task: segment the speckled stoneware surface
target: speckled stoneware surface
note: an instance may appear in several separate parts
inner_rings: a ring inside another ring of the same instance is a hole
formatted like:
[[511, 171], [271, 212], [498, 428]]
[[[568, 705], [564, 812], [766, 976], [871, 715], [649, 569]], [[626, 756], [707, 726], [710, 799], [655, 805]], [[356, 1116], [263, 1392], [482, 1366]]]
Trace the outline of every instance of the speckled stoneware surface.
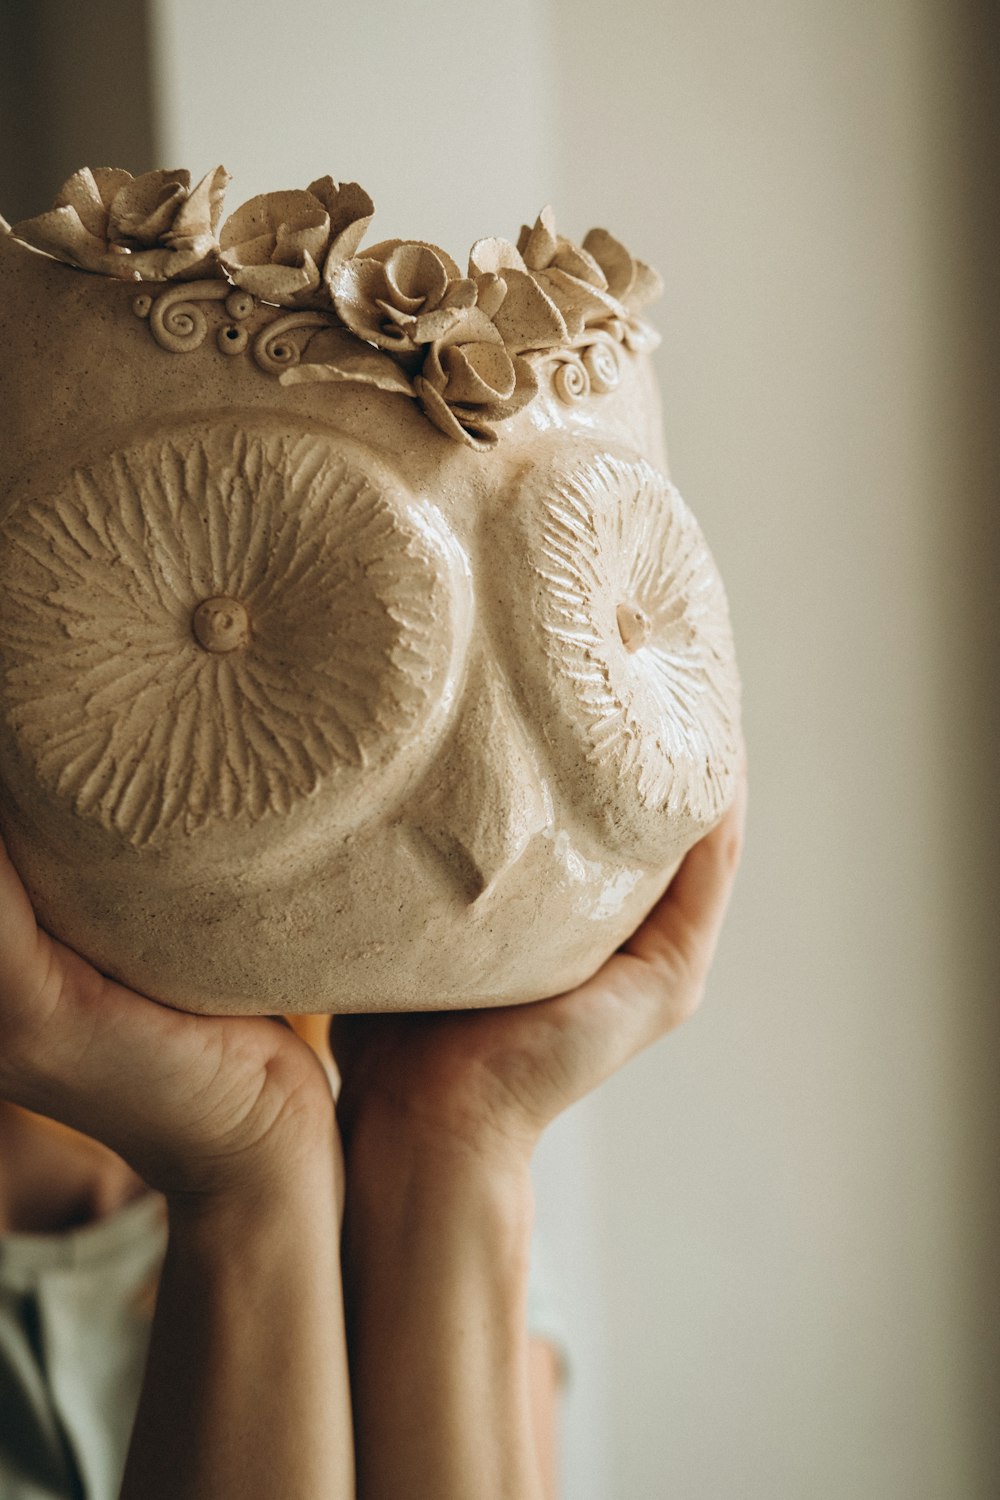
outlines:
[[740, 754], [737, 679], [723, 588], [696, 522], [667, 477], [643, 305], [657, 293], [657, 277], [602, 229], [576, 245], [558, 234], [548, 210], [514, 242], [480, 240], [463, 270], [439, 247], [398, 240], [362, 247], [373, 209], [361, 187], [323, 179], [304, 191], [264, 195], [225, 217], [221, 168], [191, 188], [186, 173], [79, 172], [63, 187], [52, 211], [0, 233], [0, 827], [45, 925], [107, 972], [163, 1002], [216, 1013], [441, 1008], [529, 1001], [578, 983], [626, 938], [665, 887], [684, 852], [718, 819], [730, 799]]

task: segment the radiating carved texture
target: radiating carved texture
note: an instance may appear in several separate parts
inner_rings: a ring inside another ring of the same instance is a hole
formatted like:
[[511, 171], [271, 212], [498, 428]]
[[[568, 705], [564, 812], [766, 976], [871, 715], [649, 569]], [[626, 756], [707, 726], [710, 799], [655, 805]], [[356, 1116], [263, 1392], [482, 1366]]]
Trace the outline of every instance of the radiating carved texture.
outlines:
[[[16, 505], [0, 532], [0, 707], [34, 775], [62, 801], [135, 847], [160, 844], [170, 835], [287, 812], [333, 777], [350, 789], [363, 816], [363, 769], [390, 761], [430, 713], [449, 649], [443, 564], [406, 510], [324, 439], [203, 425], [183, 435], [152, 439], [73, 472], [57, 495]], [[225, 652], [202, 649], [192, 625], [199, 605], [221, 597], [241, 605], [249, 622], [248, 640]]]
[[605, 788], [610, 819], [629, 825], [631, 812], [683, 815], [707, 826], [722, 812], [729, 798], [738, 754], [738, 688], [727, 608], [722, 584], [700, 530], [677, 490], [644, 461], [628, 462], [606, 455], [562, 481], [544, 508], [539, 566], [543, 639], [551, 671], [575, 701], [564, 723], [582, 737], [588, 758]]

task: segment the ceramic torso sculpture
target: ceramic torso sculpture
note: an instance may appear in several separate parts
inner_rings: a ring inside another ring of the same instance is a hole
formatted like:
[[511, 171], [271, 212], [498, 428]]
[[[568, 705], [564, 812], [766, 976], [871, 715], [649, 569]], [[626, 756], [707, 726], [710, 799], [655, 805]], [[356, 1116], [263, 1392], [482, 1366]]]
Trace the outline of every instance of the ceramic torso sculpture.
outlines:
[[687, 850], [723, 813], [739, 761], [738, 688], [723, 589], [698, 527], [666, 475], [643, 304], [657, 292], [657, 277], [602, 230], [576, 246], [556, 233], [548, 210], [515, 244], [480, 240], [464, 272], [438, 247], [395, 241], [362, 248], [373, 205], [355, 183], [255, 198], [223, 222], [221, 168], [191, 190], [185, 173], [80, 172], [63, 187], [53, 211], [0, 233], [0, 827], [45, 925], [111, 975], [181, 1008], [222, 1012], [433, 1008], [528, 1001], [580, 982], [638, 925]]

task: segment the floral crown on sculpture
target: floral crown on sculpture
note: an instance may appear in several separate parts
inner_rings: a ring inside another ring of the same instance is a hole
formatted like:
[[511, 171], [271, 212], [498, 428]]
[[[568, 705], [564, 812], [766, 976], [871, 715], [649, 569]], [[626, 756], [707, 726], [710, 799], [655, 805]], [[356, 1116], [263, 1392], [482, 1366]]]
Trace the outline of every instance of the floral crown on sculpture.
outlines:
[[191, 188], [188, 171], [152, 171], [136, 177], [121, 169], [81, 169], [62, 185], [51, 210], [9, 229], [18, 240], [79, 269], [134, 283], [176, 283], [157, 294], [143, 291], [132, 304], [162, 348], [185, 353], [204, 343], [213, 304], [226, 315], [215, 331], [219, 350], [234, 356], [249, 350], [259, 366], [286, 384], [331, 381], [358, 382], [409, 396], [445, 436], [484, 451], [498, 442], [495, 425], [528, 405], [539, 391], [539, 370], [548, 366], [556, 395], [568, 404], [618, 386], [622, 352], [648, 352], [660, 340], [637, 313], [663, 290], [659, 276], [603, 229], [591, 229], [579, 246], [557, 232], [550, 207], [513, 242], [484, 238], [472, 246], [466, 274], [442, 248], [424, 242], [391, 240], [360, 248], [375, 209], [360, 185], [319, 178], [306, 189], [269, 193], [249, 199], [220, 225], [229, 173], [219, 166]]

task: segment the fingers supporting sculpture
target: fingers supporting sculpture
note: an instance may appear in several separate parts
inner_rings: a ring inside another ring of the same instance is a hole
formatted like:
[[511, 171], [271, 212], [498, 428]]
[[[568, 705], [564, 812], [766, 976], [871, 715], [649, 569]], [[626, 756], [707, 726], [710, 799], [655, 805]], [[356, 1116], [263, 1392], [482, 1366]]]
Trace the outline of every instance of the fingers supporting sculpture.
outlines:
[[553, 1020], [559, 1017], [567, 1023], [567, 1035], [587, 1036], [589, 1045], [578, 1052], [584, 1064], [573, 1085], [578, 1098], [620, 1069], [631, 1058], [689, 1018], [700, 1003], [730, 898], [741, 854], [746, 807], [746, 780], [743, 774], [732, 805], [716, 827], [690, 850], [667, 890], [631, 939], [585, 985], [551, 1002]]
[[21, 992], [25, 987], [34, 984], [37, 988], [41, 939], [27, 894], [8, 854], [4, 841], [0, 837], [0, 1008], [8, 994]]
[[745, 772], [740, 777], [732, 804], [715, 828], [689, 851], [669, 888], [623, 951], [638, 957], [662, 975], [668, 987], [677, 983], [679, 968], [682, 975], [704, 980], [711, 966], [739, 866], [743, 844], [747, 802], [747, 784]]

